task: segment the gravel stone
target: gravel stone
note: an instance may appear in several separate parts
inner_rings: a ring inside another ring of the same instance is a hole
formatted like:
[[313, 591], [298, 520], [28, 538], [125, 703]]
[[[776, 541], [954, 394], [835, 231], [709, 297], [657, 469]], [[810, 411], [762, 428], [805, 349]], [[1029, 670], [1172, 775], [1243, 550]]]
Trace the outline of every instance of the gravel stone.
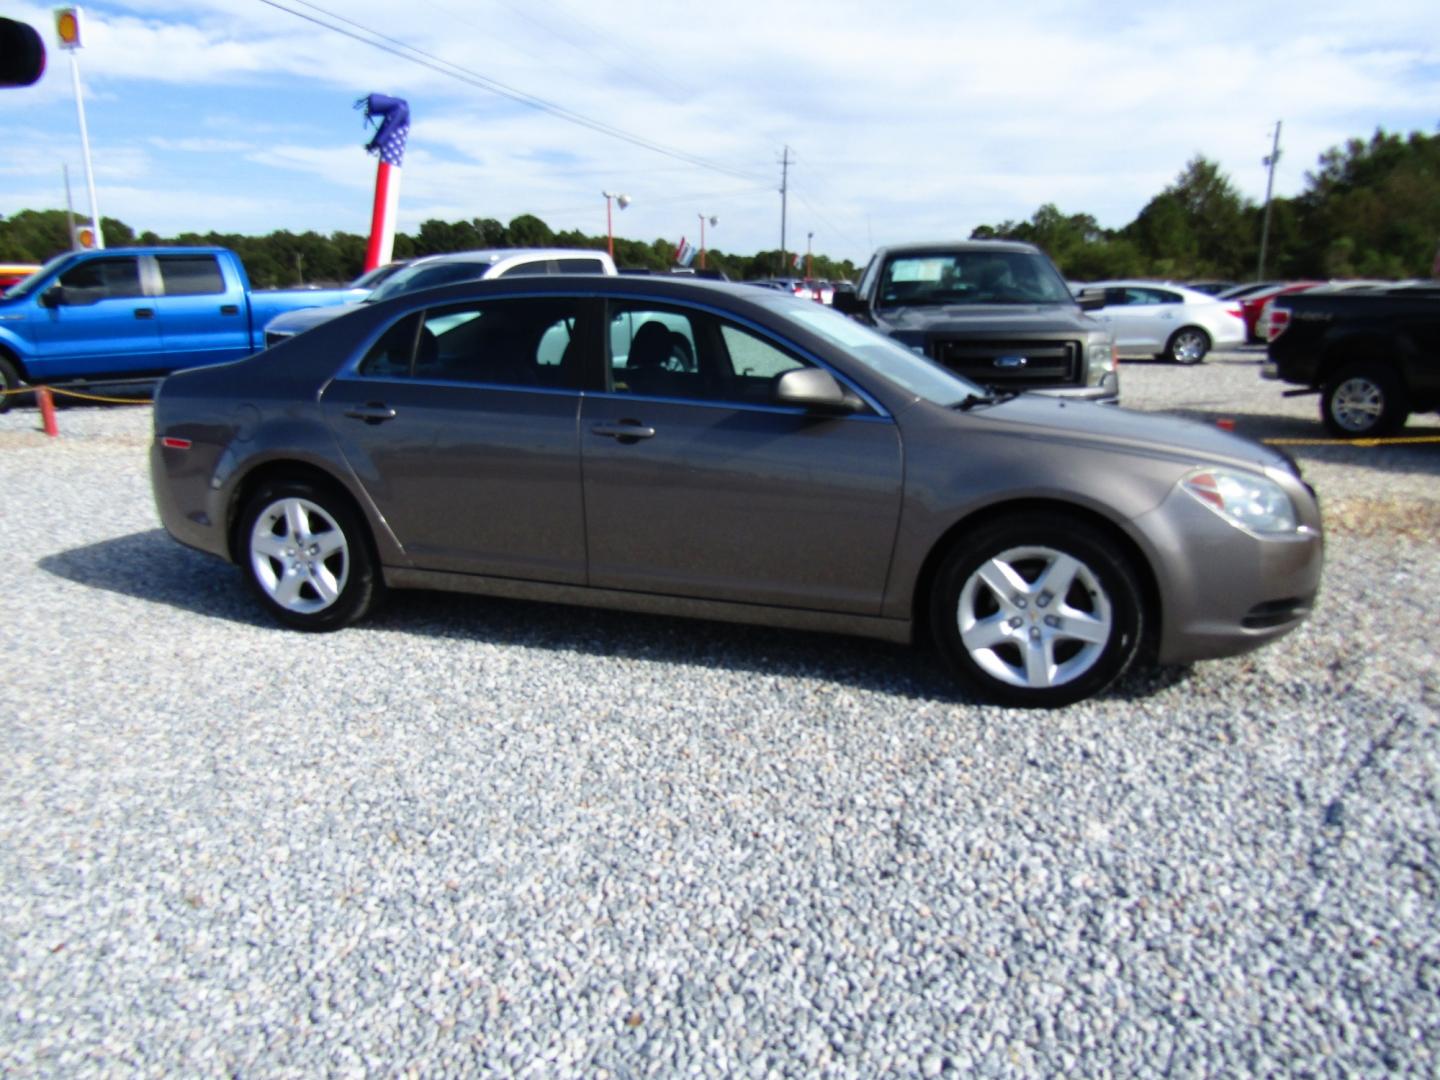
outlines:
[[[1409, 1074], [1440, 1073], [1440, 687], [1433, 599], [1440, 594], [1436, 445], [1290, 447], [1320, 494], [1328, 525], [1325, 583], [1313, 618], [1296, 633], [1251, 656], [1132, 676], [1106, 697], [1047, 714], [977, 706], [958, 693], [930, 654], [861, 640], [438, 594], [398, 594], [366, 624], [332, 636], [287, 633], [261, 615], [234, 568], [175, 544], [159, 529], [148, 484], [148, 409], [65, 405], [54, 441], [25, 404], [0, 417], [0, 472], [10, 499], [0, 529], [7, 560], [0, 715], [7, 767], [0, 774], [0, 1072], [21, 1075], [339, 1075], [694, 1076]], [[1126, 406], [1234, 424], [1252, 437], [1321, 439], [1315, 403], [1259, 380], [1257, 349], [1216, 354], [1200, 367], [1123, 363]], [[1430, 416], [1412, 419], [1406, 434], [1440, 435]]]

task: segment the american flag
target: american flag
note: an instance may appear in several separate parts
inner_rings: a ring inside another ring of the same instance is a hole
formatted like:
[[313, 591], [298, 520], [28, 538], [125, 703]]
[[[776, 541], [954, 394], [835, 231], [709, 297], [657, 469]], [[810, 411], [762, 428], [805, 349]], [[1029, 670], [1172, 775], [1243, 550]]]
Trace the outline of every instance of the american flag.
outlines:
[[409, 126], [409, 109], [406, 100], [375, 93], [361, 100], [364, 106], [367, 121], [379, 118], [378, 130], [366, 148], [368, 152], [377, 153], [382, 162], [397, 168], [402, 166]]

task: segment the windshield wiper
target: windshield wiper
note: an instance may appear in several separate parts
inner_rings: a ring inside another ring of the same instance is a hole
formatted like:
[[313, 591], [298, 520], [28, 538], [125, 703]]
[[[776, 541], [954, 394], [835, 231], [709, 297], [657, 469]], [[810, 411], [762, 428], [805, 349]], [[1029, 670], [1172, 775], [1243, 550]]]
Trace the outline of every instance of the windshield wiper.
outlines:
[[967, 411], [978, 406], [987, 406], [1002, 403], [1018, 396], [1020, 391], [993, 391], [985, 395], [969, 394], [958, 402], [953, 403], [950, 407], [961, 411]]

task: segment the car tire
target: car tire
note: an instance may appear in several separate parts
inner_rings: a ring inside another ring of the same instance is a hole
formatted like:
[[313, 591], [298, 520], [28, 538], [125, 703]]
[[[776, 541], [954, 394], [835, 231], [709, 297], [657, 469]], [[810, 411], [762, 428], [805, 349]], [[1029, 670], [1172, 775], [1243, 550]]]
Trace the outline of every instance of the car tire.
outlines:
[[1382, 437], [1399, 431], [1408, 419], [1409, 411], [1405, 406], [1402, 384], [1394, 368], [1387, 364], [1361, 362], [1342, 368], [1325, 383], [1321, 399], [1321, 416], [1326, 429], [1337, 437], [1351, 439]]
[[314, 632], [334, 631], [357, 621], [378, 602], [383, 590], [367, 529], [349, 501], [329, 488], [302, 481], [267, 482], [249, 501], [240, 520], [237, 547], [247, 580], [263, 605], [278, 622], [295, 629]]
[[1030, 513], [999, 519], [964, 537], [940, 564], [931, 598], [931, 629], [942, 654], [960, 680], [988, 701], [1003, 705], [1049, 708], [1064, 706], [1097, 694], [1115, 681], [1136, 658], [1147, 623], [1143, 595], [1135, 570], [1112, 539], [1084, 520], [1063, 515]]
[[1211, 339], [1206, 331], [1198, 327], [1188, 326], [1181, 328], [1171, 335], [1166, 347], [1165, 356], [1174, 363], [1185, 365], [1191, 365], [1203, 362], [1211, 347]]
[[21, 386], [21, 380], [17, 369], [7, 356], [0, 355], [0, 390], [5, 391], [0, 396], [0, 414], [8, 411], [18, 400], [21, 395], [17, 392]]

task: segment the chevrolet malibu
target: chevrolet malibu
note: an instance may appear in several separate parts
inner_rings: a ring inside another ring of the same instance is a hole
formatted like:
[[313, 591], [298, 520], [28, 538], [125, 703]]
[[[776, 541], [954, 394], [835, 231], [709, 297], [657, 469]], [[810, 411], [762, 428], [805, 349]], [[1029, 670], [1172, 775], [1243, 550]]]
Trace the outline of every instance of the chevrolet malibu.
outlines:
[[1246, 652], [1293, 630], [1308, 614], [1322, 574], [1322, 525], [1315, 497], [1288, 458], [1239, 436], [1185, 421], [1040, 395], [994, 395], [826, 307], [765, 290], [688, 279], [560, 277], [475, 282], [412, 294], [359, 309], [256, 356], [168, 377], [156, 395], [152, 475], [160, 518], [175, 539], [239, 565], [263, 608], [296, 630], [336, 630], [364, 616], [389, 588], [439, 589], [861, 635], [896, 642], [932, 639], [964, 685], [985, 699], [1020, 706], [1060, 706], [1102, 691], [1137, 659], [1171, 665]]

